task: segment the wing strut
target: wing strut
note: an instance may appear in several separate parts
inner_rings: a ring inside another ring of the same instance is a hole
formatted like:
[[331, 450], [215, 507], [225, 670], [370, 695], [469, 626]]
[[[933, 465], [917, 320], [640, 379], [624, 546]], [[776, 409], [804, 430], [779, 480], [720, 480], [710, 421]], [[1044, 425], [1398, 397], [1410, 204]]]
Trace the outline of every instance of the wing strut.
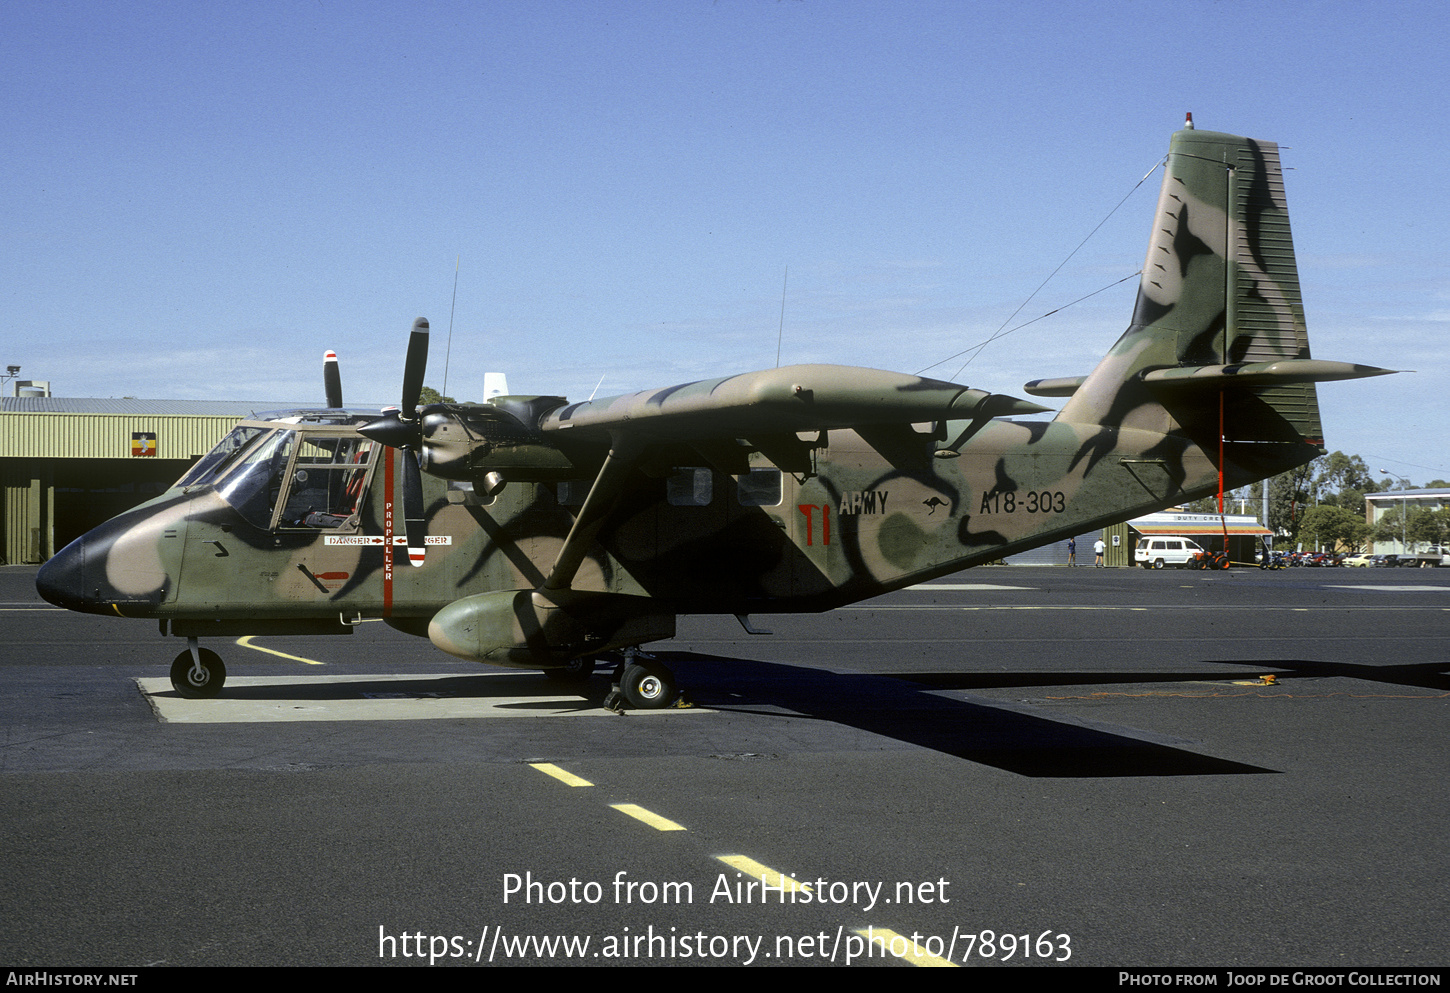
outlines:
[[546, 592], [569, 588], [594, 538], [622, 491], [638, 460], [642, 446], [634, 439], [615, 432], [612, 436], [612, 446], [571, 528], [541, 589]]

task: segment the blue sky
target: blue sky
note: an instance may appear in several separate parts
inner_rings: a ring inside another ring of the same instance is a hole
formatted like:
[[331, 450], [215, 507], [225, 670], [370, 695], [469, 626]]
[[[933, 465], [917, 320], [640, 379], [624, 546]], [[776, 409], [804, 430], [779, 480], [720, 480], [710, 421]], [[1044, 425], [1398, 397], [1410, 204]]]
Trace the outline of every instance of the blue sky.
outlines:
[[[1320, 387], [1328, 444], [1417, 482], [1450, 477], [1450, 422], [1444, 341], [1450, 325], [1446, 13], [1442, 5], [1233, 2], [1010, 3], [741, 0], [423, 3], [284, 2], [110, 3], [5, 1], [1, 37], [4, 322], [0, 358], [65, 395], [321, 401], [320, 354], [338, 350], [349, 403], [396, 401], [407, 327], [421, 313], [435, 328], [428, 383], [441, 388], [456, 261], [461, 259], [447, 391], [465, 400], [481, 393], [484, 370], [505, 370], [514, 392], [606, 395], [774, 365], [787, 266], [782, 361], [855, 364], [915, 372], [991, 335], [1156, 162], [1189, 109], [1200, 127], [1280, 142], [1314, 355], [1419, 371], [1411, 375]], [[1127, 325], [1135, 284], [1132, 279], [992, 344], [959, 374], [960, 358], [930, 374], [1017, 395], [1028, 378], [1086, 373]], [[1159, 175], [1153, 175], [1018, 316], [1017, 324], [1107, 286], [1141, 266]]]

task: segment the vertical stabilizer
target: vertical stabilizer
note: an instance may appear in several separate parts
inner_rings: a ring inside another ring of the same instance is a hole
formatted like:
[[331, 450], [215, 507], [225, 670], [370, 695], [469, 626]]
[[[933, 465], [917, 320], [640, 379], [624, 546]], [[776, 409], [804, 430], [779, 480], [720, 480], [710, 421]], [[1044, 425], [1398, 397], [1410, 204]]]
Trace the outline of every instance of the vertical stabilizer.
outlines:
[[1162, 385], [1144, 381], [1148, 374], [1172, 368], [1214, 370], [1213, 387], [1231, 390], [1238, 402], [1230, 417], [1241, 440], [1303, 441], [1319, 446], [1322, 433], [1314, 385], [1305, 381], [1252, 385], [1228, 380], [1237, 366], [1310, 358], [1277, 144], [1222, 133], [1185, 129], [1173, 134], [1131, 326], [1063, 409], [1059, 419], [1084, 423], [1114, 424], [1171, 432], [1195, 417], [1185, 405], [1201, 406], [1208, 382], [1197, 380], [1198, 396], [1173, 382], [1171, 397]]

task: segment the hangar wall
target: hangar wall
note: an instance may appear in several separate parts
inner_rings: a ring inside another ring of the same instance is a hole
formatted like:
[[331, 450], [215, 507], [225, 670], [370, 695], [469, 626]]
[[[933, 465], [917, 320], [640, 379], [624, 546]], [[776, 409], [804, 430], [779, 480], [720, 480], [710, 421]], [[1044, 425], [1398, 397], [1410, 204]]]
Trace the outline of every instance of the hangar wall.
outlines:
[[0, 399], [0, 563], [13, 564], [42, 562], [74, 538], [105, 520], [166, 490], [194, 461], [217, 443], [242, 418], [283, 405], [212, 401], [109, 400], [23, 397]]

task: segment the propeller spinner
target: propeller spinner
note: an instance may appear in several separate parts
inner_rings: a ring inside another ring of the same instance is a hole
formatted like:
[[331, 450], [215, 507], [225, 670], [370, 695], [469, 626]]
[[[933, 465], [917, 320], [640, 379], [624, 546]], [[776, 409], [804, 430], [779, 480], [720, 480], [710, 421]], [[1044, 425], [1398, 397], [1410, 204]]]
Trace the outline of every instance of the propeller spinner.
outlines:
[[409, 563], [416, 567], [425, 564], [426, 536], [419, 452], [422, 446], [422, 429], [417, 413], [425, 373], [429, 338], [429, 324], [425, 318], [419, 317], [413, 323], [406, 356], [400, 409], [387, 411], [382, 417], [357, 428], [361, 434], [381, 444], [398, 449], [403, 453], [403, 504]]

